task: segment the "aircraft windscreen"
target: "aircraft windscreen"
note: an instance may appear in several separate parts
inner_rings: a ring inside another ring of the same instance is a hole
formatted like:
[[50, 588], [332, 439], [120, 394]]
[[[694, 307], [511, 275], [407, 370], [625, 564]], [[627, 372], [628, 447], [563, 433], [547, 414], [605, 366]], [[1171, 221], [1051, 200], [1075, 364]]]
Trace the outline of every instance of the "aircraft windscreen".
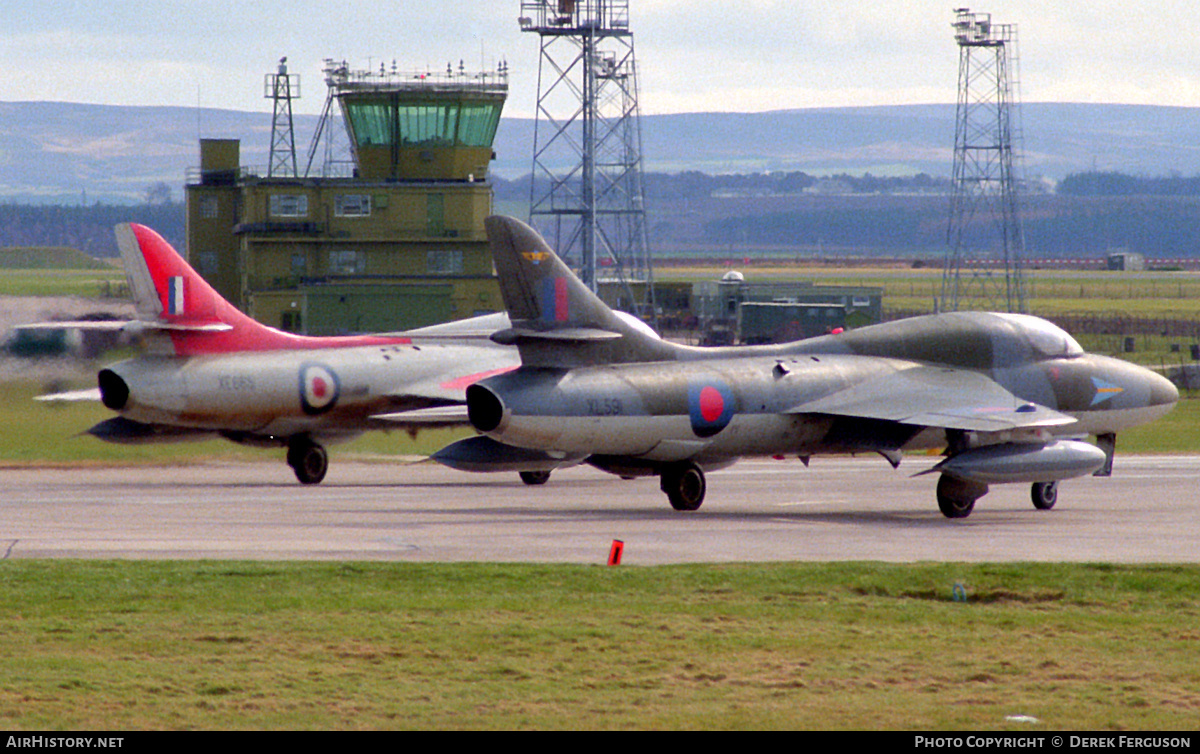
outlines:
[[1025, 334], [1031, 347], [1039, 354], [1045, 357], [1060, 358], [1071, 358], [1083, 355], [1085, 351], [1072, 336], [1057, 326], [1043, 319], [1029, 315], [998, 313], [999, 316], [1009, 321]]

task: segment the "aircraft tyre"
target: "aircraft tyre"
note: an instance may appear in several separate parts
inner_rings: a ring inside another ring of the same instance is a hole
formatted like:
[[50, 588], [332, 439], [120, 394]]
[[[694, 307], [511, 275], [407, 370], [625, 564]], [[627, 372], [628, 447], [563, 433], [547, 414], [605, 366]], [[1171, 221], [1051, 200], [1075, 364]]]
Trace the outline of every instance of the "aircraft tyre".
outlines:
[[667, 494], [671, 507], [678, 511], [694, 511], [700, 508], [706, 494], [706, 482], [704, 472], [693, 462], [665, 467], [660, 476], [660, 489]]
[[293, 470], [298, 480], [304, 485], [318, 484], [323, 480], [327, 472], [328, 464], [328, 457], [324, 448], [320, 445], [307, 439], [302, 439], [289, 442], [287, 457], [287, 463]]
[[1031, 488], [1031, 496], [1034, 507], [1039, 510], [1049, 510], [1053, 508], [1057, 501], [1057, 482], [1045, 482], [1041, 483], [1034, 483]]
[[524, 484], [532, 486], [543, 485], [547, 483], [551, 475], [551, 471], [520, 471], [518, 475]]
[[953, 519], [964, 518], [971, 514], [976, 500], [986, 494], [988, 489], [987, 485], [959, 479], [947, 474], [942, 474], [939, 479], [936, 492], [939, 509], [945, 517]]

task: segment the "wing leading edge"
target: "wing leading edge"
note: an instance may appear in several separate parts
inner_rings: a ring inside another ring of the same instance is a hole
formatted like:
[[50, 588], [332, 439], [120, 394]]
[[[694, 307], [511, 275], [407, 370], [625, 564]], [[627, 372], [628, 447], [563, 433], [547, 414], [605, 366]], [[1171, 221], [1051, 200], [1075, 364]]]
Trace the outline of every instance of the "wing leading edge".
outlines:
[[787, 411], [792, 414], [809, 413], [892, 421], [905, 424], [971, 431], [991, 432], [1027, 428], [1048, 428], [1075, 423], [1075, 418], [1041, 405], [1022, 400], [985, 375], [975, 372], [931, 366], [920, 366], [876, 377], [819, 399], [798, 405]]

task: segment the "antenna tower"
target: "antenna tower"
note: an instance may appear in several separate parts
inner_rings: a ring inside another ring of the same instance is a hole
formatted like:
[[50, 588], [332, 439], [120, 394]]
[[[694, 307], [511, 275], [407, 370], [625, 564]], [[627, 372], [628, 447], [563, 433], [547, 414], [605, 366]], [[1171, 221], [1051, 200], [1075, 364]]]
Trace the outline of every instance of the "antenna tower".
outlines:
[[[553, 238], [557, 252], [580, 270], [580, 278], [595, 292], [599, 274], [623, 282], [633, 308], [638, 304], [630, 282], [651, 282], [652, 272], [647, 249], [638, 96], [633, 34], [629, 28], [629, 0], [522, 0], [519, 22], [523, 31], [539, 34], [541, 46], [531, 188], [530, 222]], [[652, 301], [652, 285], [646, 285], [645, 302]]]
[[298, 176], [293, 122], [292, 99], [300, 99], [300, 80], [298, 74], [287, 74], [287, 58], [283, 56], [280, 60], [277, 74], [266, 74], [264, 82], [264, 98], [272, 99], [274, 103], [268, 177], [294, 177]]
[[336, 114], [335, 108], [340, 86], [346, 82], [350, 76], [350, 69], [345, 61], [339, 62], [326, 57], [324, 70], [327, 89], [327, 95], [318, 123], [311, 140], [307, 155], [305, 177], [314, 177], [313, 168], [318, 153], [324, 146], [324, 154], [319, 177], [348, 177], [353, 175], [354, 163], [352, 152], [344, 126]]
[[952, 25], [960, 53], [953, 176], [953, 192], [939, 310], [956, 312], [960, 307], [1026, 312], [1023, 263], [1024, 239], [1018, 208], [1018, 180], [1013, 167], [1020, 159], [1013, 146], [1021, 138], [1015, 78], [1018, 64], [1016, 24], [993, 24], [989, 13], [973, 13], [967, 8], [958, 8]]

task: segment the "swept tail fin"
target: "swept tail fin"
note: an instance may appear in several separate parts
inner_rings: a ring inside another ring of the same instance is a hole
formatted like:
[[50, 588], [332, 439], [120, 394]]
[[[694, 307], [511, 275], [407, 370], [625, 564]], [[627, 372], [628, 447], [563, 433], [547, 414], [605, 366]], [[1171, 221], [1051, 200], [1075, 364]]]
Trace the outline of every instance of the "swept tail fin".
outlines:
[[491, 216], [485, 223], [504, 301], [513, 327], [492, 336], [497, 342], [517, 345], [525, 366], [556, 367], [675, 360], [677, 347], [660, 339], [647, 327], [637, 325], [612, 310], [583, 284], [556, 255], [537, 232], [521, 221], [506, 216]]
[[182, 356], [210, 353], [277, 350], [301, 347], [312, 339], [294, 335], [265, 326], [240, 311], [224, 299], [156, 232], [142, 225], [124, 224], [116, 226], [116, 234], [141, 330], [165, 334], [172, 353]]

